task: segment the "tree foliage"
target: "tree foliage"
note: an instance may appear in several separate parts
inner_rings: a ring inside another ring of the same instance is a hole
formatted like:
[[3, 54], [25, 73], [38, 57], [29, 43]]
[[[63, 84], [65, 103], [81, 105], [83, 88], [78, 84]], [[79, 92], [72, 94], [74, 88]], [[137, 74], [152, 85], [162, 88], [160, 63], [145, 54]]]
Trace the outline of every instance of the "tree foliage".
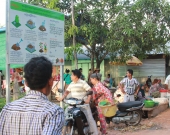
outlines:
[[117, 54], [119, 54], [121, 58], [131, 55], [135, 55], [141, 58], [143, 58], [152, 51], [156, 53], [161, 52], [167, 53], [166, 47], [165, 45], [170, 39], [169, 29], [170, 17], [169, 15], [170, 11], [170, 5], [166, 1], [158, 0], [136, 0], [135, 2], [125, 6], [114, 21], [112, 21], [110, 31], [112, 33], [112, 43], [107, 46], [110, 51], [113, 52], [117, 49]]
[[27, 2], [33, 5], [42, 6], [42, 7], [52, 9], [58, 11], [60, 10], [58, 6], [57, 5], [59, 2], [59, 0], [22, 0], [20, 1]]
[[169, 32], [170, 28], [170, 7], [169, 3], [164, 0], [104, 0], [75, 0], [75, 6], [74, 4], [75, 12], [75, 18], [76, 22], [75, 26], [72, 25], [71, 20], [71, 0], [64, 0], [60, 1], [56, 0], [30, 0], [29, 2], [45, 7], [58, 10], [58, 8], [65, 13], [66, 17], [65, 22], [65, 44], [70, 47], [65, 50], [69, 59], [72, 59], [73, 54], [72, 53], [74, 48], [72, 46], [71, 48], [73, 33], [76, 33], [77, 51], [82, 54], [80, 43], [88, 49], [83, 53], [91, 58], [91, 67], [93, 71], [94, 65], [94, 59], [97, 63], [97, 68], [99, 68], [102, 61], [107, 57], [109, 57], [113, 60], [122, 62], [128, 59], [132, 54], [140, 58], [145, 58], [151, 51], [157, 53], [159, 52], [168, 53], [165, 44], [170, 40], [170, 36]]
[[[118, 5], [118, 1], [116, 0], [99, 0], [101, 1], [95, 0], [91, 1], [87, 0], [82, 0], [79, 2], [75, 3], [75, 16], [76, 24], [75, 28], [77, 33], [76, 35], [76, 39], [78, 43], [80, 43], [85, 46], [87, 50], [83, 53], [91, 58], [92, 71], [94, 68], [94, 59], [95, 59], [97, 63], [97, 67], [101, 67], [100, 66], [101, 63], [108, 53], [109, 52], [106, 48], [107, 42], [108, 41], [110, 36], [109, 29], [110, 20], [113, 19], [120, 9], [121, 5]], [[68, 36], [71, 30], [72, 30], [72, 26], [67, 23], [66, 24], [66, 42], [70, 37]], [[67, 21], [70, 21], [71, 18], [68, 17]], [[69, 14], [69, 9], [65, 10]]]

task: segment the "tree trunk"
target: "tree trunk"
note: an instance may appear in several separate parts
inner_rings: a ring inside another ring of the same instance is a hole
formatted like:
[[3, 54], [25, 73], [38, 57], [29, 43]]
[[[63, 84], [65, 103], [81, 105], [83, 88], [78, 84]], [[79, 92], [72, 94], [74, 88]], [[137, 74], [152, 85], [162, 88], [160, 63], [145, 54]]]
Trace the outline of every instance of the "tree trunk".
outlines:
[[2, 89], [1, 85], [2, 87], [1, 82], [1, 71], [0, 74], [0, 97], [3, 97], [3, 93]]
[[[75, 68], [78, 69], [78, 63], [77, 56], [76, 47], [76, 43], [75, 36], [76, 38], [75, 33], [73, 33], [73, 40], [74, 52], [74, 56]], [[74, 13], [74, 1], [73, 0], [71, 1], [72, 13], [72, 25], [75, 26]]]
[[94, 69], [94, 65], [95, 53], [95, 45], [92, 45], [91, 48], [91, 70], [93, 73]]
[[100, 65], [102, 61], [97, 59], [96, 60], [96, 68], [99, 68], [100, 70]]
[[94, 52], [92, 52], [91, 55], [91, 70], [93, 73], [94, 69]]

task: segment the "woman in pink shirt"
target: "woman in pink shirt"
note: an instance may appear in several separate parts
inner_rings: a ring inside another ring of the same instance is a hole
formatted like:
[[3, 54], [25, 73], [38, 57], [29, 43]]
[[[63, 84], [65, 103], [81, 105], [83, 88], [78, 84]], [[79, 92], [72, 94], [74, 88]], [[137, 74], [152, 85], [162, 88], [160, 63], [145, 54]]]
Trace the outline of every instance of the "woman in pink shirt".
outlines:
[[94, 85], [92, 89], [93, 89], [93, 99], [95, 103], [95, 105], [97, 108], [100, 121], [101, 129], [102, 134], [105, 135], [106, 133], [106, 121], [104, 115], [103, 116], [102, 111], [98, 105], [98, 104], [101, 100], [106, 99], [113, 105], [114, 104], [112, 95], [109, 89], [104, 86], [99, 80], [100, 80], [100, 75], [97, 73], [93, 73], [90, 77], [91, 83]]

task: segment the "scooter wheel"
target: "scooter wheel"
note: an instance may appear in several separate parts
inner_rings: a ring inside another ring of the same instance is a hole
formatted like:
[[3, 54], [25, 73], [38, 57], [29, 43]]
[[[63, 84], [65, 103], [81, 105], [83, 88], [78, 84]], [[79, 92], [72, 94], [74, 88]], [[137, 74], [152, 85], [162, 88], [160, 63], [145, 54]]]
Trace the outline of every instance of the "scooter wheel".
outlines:
[[139, 124], [141, 120], [142, 116], [141, 111], [140, 110], [136, 110], [132, 112], [129, 112], [128, 116], [132, 116], [132, 119], [128, 121], [125, 122], [126, 125], [131, 126], [135, 126]]

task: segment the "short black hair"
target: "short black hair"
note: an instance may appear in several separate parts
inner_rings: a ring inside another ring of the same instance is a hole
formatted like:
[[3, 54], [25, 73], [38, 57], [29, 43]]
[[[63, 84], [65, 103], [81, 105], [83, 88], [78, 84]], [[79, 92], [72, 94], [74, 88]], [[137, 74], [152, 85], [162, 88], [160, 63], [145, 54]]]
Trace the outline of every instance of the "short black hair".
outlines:
[[46, 58], [42, 56], [40, 57], [35, 57], [33, 58], [25, 65], [24, 70], [24, 76], [26, 80], [28, 87], [30, 87], [30, 89], [35, 90], [39, 90], [45, 87], [52, 76], [52, 63]]
[[80, 78], [82, 74], [81, 74], [80, 70], [76, 69], [71, 71], [73, 72], [72, 73], [79, 78]]
[[65, 72], [68, 73], [71, 71], [68, 69], [66, 69]]
[[131, 69], [126, 70], [132, 75], [133, 75], [133, 70]]
[[107, 75], [110, 77], [110, 74]]
[[82, 68], [79, 68], [80, 71], [82, 71]]

